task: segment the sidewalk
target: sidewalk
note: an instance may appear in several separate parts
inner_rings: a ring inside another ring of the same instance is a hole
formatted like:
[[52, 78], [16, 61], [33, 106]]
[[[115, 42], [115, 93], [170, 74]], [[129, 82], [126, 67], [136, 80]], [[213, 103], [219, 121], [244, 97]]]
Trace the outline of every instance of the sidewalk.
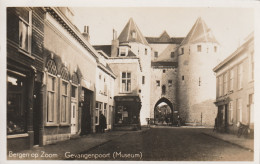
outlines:
[[67, 159], [65, 155], [67, 151], [69, 155], [70, 154], [76, 154], [89, 151], [99, 146], [109, 142], [118, 137], [125, 135], [129, 133], [140, 133], [145, 131], [149, 129], [144, 127], [142, 130], [136, 131], [112, 131], [104, 133], [100, 133], [90, 134], [85, 136], [81, 136], [74, 138], [72, 138], [69, 140], [58, 142], [54, 144], [46, 145], [42, 147], [35, 147], [29, 150], [24, 150], [22, 151], [17, 153], [7, 152], [7, 159], [10, 160], [62, 160]]
[[221, 133], [217, 132], [213, 132], [212, 128], [209, 129], [204, 129], [203, 132], [206, 136], [207, 135], [213, 137], [217, 139], [219, 139], [232, 144], [248, 150], [253, 151], [254, 151], [254, 139], [247, 139], [242, 136], [239, 139], [236, 135], [232, 134]]

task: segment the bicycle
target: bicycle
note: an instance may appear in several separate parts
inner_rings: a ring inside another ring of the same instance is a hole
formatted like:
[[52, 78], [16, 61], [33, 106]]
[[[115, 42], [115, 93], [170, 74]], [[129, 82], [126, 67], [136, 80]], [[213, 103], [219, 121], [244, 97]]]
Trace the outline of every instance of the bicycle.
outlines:
[[249, 125], [242, 124], [241, 122], [238, 122], [237, 127], [238, 125], [238, 129], [237, 136], [238, 138], [242, 136], [240, 135], [243, 135], [247, 138], [250, 132], [250, 130]]

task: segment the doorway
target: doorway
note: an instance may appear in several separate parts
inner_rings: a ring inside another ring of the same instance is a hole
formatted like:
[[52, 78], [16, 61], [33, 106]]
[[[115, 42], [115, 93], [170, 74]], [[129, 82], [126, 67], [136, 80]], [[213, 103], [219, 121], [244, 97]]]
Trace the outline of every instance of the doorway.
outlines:
[[81, 122], [82, 120], [81, 127], [81, 134], [83, 135], [90, 134], [91, 132], [91, 111], [93, 99], [93, 92], [85, 88], [82, 88], [83, 103], [82, 110], [82, 118]]

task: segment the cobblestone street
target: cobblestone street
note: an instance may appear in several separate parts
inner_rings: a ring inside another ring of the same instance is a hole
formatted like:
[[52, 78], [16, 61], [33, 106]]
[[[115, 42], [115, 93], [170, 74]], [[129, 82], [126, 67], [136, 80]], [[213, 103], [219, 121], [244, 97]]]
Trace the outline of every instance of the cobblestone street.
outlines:
[[193, 128], [161, 127], [156, 127], [149, 130], [138, 133], [129, 133], [118, 138], [104, 145], [100, 146], [95, 149], [90, 151], [83, 152], [80, 154], [106, 154], [110, 153], [110, 158], [102, 158], [99, 160], [141, 160], [148, 161], [153, 160], [176, 161], [249, 161], [253, 160], [253, 155], [254, 153], [218, 139], [214, 138], [203, 133], [207, 129], [199, 128]]

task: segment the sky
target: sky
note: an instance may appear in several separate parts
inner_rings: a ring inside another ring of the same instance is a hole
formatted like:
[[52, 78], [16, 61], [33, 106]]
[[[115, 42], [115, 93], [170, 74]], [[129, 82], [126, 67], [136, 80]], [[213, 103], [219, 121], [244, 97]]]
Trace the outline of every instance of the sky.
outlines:
[[74, 7], [74, 24], [83, 32], [84, 25], [89, 26], [90, 32], [90, 44], [96, 45], [111, 44], [112, 36], [112, 30], [115, 29], [119, 35], [130, 18], [132, 17], [144, 36], [150, 36], [158, 37], [165, 29], [171, 37], [185, 37], [193, 26], [198, 17], [201, 17], [206, 23], [208, 27], [212, 30], [214, 35], [221, 45], [223, 58], [231, 54], [243, 41], [250, 33], [254, 31], [254, 8], [230, 7]]

